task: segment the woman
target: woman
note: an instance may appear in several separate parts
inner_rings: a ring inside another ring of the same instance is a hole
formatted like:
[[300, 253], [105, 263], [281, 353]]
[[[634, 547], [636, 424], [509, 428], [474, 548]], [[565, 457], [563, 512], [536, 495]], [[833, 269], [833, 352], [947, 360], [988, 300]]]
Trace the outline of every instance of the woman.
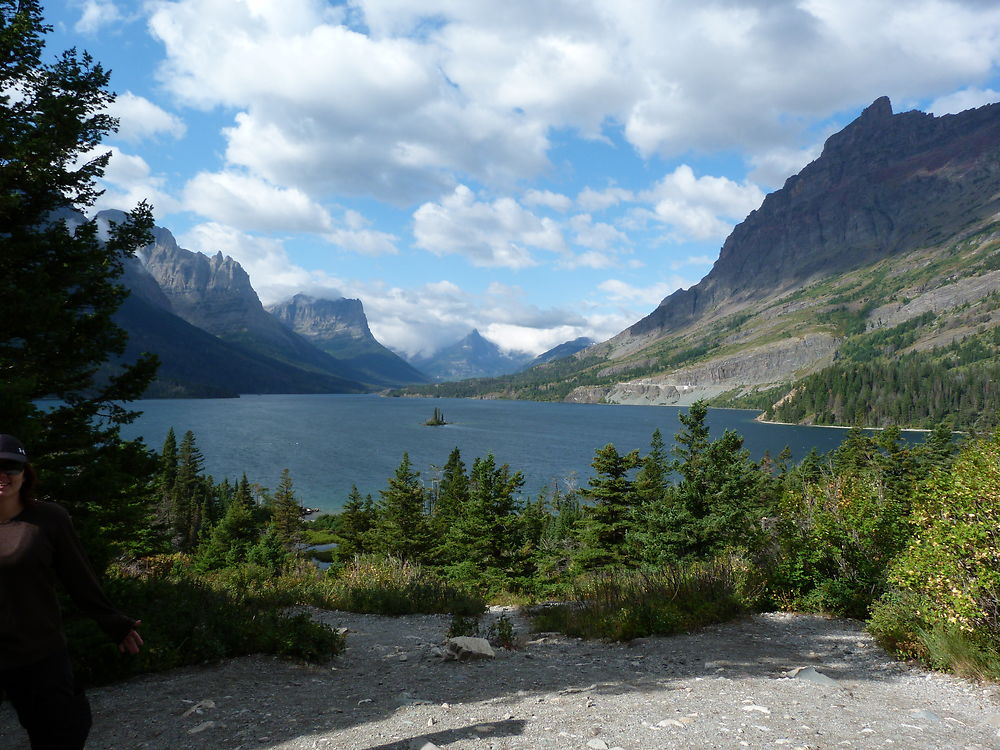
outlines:
[[118, 612], [105, 596], [86, 558], [66, 510], [54, 503], [38, 501], [34, 496], [35, 476], [23, 444], [13, 436], [0, 434], [0, 689], [10, 701], [29, 736], [32, 750], [74, 750], [84, 747], [91, 723], [89, 703], [73, 678], [56, 592], [57, 579], [84, 613], [94, 619], [119, 645], [121, 653], [137, 654], [143, 642], [135, 628], [141, 623]]

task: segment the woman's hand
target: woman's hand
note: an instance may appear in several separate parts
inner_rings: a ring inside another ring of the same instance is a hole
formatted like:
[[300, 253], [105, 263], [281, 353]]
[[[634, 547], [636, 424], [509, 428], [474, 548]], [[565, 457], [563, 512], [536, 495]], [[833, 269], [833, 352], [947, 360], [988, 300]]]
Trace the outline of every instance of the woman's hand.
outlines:
[[[143, 644], [143, 639], [134, 628], [125, 636], [118, 646], [120, 653], [127, 653], [131, 655], [137, 654]], [[136, 627], [141, 626], [141, 620], [135, 622]]]

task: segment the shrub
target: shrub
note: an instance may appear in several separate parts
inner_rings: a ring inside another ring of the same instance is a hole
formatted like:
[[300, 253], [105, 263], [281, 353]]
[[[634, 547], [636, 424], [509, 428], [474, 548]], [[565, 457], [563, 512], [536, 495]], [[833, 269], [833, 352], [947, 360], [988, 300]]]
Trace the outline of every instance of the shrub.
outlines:
[[269, 653], [314, 662], [327, 660], [343, 649], [343, 638], [327, 626], [313, 621], [304, 614], [288, 614], [287, 607], [321, 600], [321, 582], [318, 575], [305, 569], [274, 576], [268, 570], [247, 565], [204, 576], [195, 575], [184, 555], [161, 556], [114, 569], [104, 586], [111, 600], [124, 611], [143, 620], [140, 630], [146, 644], [137, 656], [124, 658], [93, 622], [76, 611], [71, 602], [67, 602], [66, 626], [76, 667], [84, 682], [102, 683], [133, 675], [253, 653]]
[[906, 550], [895, 560], [888, 574], [891, 590], [877, 605], [869, 628], [889, 648], [900, 654], [915, 656], [935, 667], [982, 676], [1000, 673], [997, 667], [1000, 642], [1000, 449], [1000, 436], [965, 444], [950, 472], [936, 471], [918, 493], [911, 518], [917, 530]]
[[776, 543], [768, 565], [772, 597], [788, 608], [825, 612], [864, 619], [868, 615], [873, 602], [886, 590], [887, 569], [895, 555], [905, 546], [912, 532], [912, 526], [908, 518], [908, 498], [889, 491], [881, 477], [872, 471], [845, 472], [835, 476], [828, 476], [785, 491], [780, 504]]
[[431, 571], [421, 565], [390, 556], [363, 555], [357, 557], [341, 570], [330, 573], [331, 582], [325, 596], [325, 605], [331, 608], [354, 612], [393, 615], [420, 613], [445, 613], [475, 615], [485, 611], [485, 601], [478, 595], [468, 590], [448, 583]]
[[739, 558], [726, 556], [709, 563], [694, 563], [667, 567], [655, 572], [642, 572], [619, 569], [586, 577], [579, 581], [574, 590], [575, 603], [548, 607], [535, 616], [533, 624], [536, 630], [556, 630], [578, 637], [626, 640], [649, 635], [668, 635], [687, 632], [706, 625], [731, 620], [749, 609], [740, 592], [755, 589], [749, 583], [753, 577]]

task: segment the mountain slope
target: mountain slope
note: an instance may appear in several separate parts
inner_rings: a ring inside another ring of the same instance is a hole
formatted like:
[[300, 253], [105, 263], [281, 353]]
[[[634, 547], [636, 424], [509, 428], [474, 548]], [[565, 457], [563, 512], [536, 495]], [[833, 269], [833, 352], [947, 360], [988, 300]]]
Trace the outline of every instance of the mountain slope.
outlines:
[[183, 397], [232, 397], [244, 393], [353, 393], [363, 391], [356, 382], [331, 375], [307, 371], [273, 359], [238, 344], [223, 341], [150, 302], [141, 295], [131, 294], [115, 315], [115, 322], [128, 332], [128, 341], [123, 361], [132, 361], [143, 352], [155, 352], [161, 362], [157, 378], [144, 395], [148, 398]]
[[[913, 319], [905, 349], [881, 351], [877, 356], [896, 360], [913, 351], [922, 364], [929, 357], [941, 373], [957, 366], [941, 349], [968, 337], [981, 337], [988, 356], [1000, 356], [991, 333], [1000, 323], [996, 306], [1000, 277], [1000, 103], [941, 118], [918, 112], [894, 113], [885, 97], [868, 107], [856, 121], [828, 139], [820, 156], [771, 195], [731, 233], [710, 273], [696, 285], [666, 297], [654, 311], [613, 338], [564, 360], [480, 386], [481, 392], [516, 397], [565, 399], [569, 401], [684, 405], [698, 398], [715, 398], [717, 404], [764, 407], [794, 392], [803, 379], [857, 361], [855, 352], [876, 347], [878, 337]], [[803, 420], [909, 424], [932, 417], [914, 410], [888, 417], [873, 401], [855, 404], [861, 413], [802, 407]], [[964, 387], [943, 377], [924, 390]], [[977, 389], [985, 376], [980, 372], [967, 382]], [[911, 400], [929, 399], [928, 391], [908, 394]]]
[[154, 230], [154, 242], [140, 252], [144, 267], [155, 279], [170, 304], [171, 311], [189, 323], [230, 343], [235, 343], [269, 357], [301, 369], [353, 382], [352, 390], [364, 390], [362, 374], [348, 365], [321, 351], [283, 325], [266, 311], [250, 284], [248, 275], [236, 261], [219, 253], [212, 257], [180, 248], [168, 230], [157, 226]]
[[428, 382], [429, 378], [376, 340], [370, 331], [361, 301], [356, 299], [317, 299], [301, 293], [284, 302], [268, 307], [267, 311], [288, 328], [301, 336], [314, 346], [346, 364], [371, 383], [382, 386], [392, 386]]

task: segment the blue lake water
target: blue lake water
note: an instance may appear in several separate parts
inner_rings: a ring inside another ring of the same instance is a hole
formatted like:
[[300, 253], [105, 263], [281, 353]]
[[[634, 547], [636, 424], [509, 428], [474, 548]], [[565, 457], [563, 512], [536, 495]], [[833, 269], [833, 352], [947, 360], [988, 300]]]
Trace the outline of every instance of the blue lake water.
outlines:
[[[636, 448], [645, 453], [655, 429], [660, 429], [668, 446], [679, 427], [678, 408], [454, 399], [385, 398], [373, 395], [250, 395], [238, 399], [150, 400], [135, 403], [144, 415], [122, 431], [125, 438], [143, 437], [148, 445], [158, 450], [171, 426], [179, 439], [190, 429], [205, 459], [205, 471], [219, 481], [225, 477], [236, 480], [245, 472], [250, 480], [274, 489], [284, 468], [289, 468], [301, 504], [333, 512], [341, 508], [353, 484], [376, 499], [406, 452], [424, 482], [430, 485], [453, 448], [458, 447], [467, 466], [489, 453], [525, 475], [524, 493], [532, 498], [547, 484], [586, 486], [595, 450], [611, 442], [623, 453]], [[798, 461], [813, 447], [823, 453], [837, 446], [846, 432], [840, 429], [757, 424], [754, 411], [709, 409], [708, 423], [715, 438], [728, 428], [740, 433], [755, 460], [768, 451], [775, 455], [789, 445]], [[435, 407], [441, 409], [448, 425], [433, 427], [425, 426]]]

